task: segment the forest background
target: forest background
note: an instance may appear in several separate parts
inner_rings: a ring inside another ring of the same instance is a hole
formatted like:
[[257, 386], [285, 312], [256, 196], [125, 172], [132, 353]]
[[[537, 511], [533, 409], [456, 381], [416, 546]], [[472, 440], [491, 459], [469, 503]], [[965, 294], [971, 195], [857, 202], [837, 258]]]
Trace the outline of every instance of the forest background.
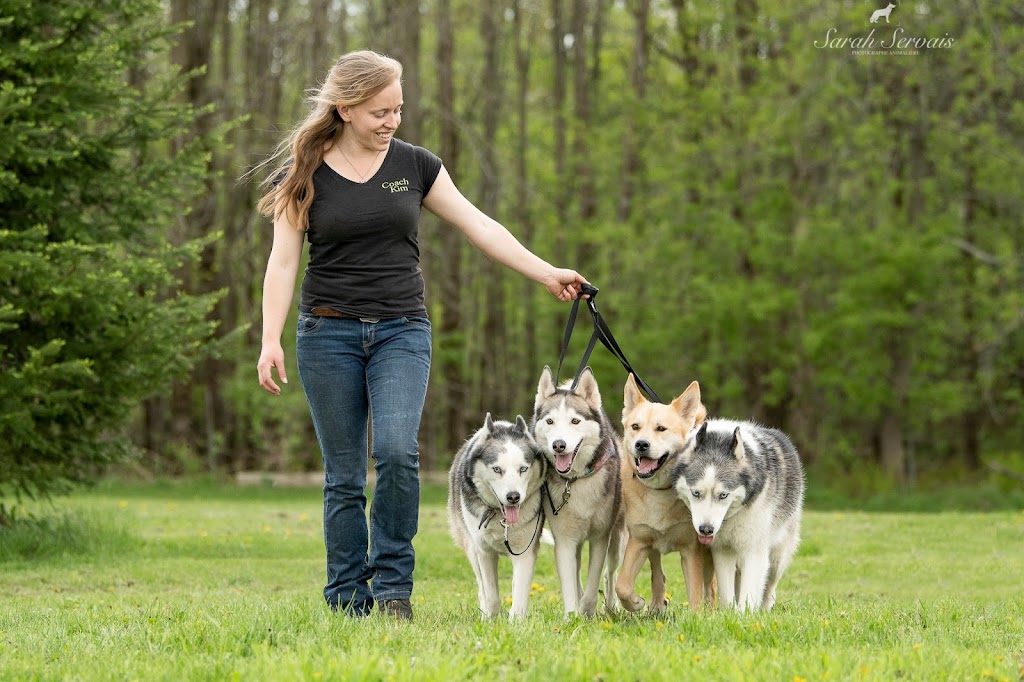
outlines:
[[[819, 3], [772, 0], [123, 0], [2, 3], [0, 69], [0, 302], [1, 490], [44, 491], [52, 475], [37, 454], [49, 450], [71, 481], [130, 452], [138, 470], [154, 475], [319, 470], [319, 454], [294, 364], [294, 312], [283, 338], [292, 382], [278, 398], [259, 389], [255, 369], [260, 347], [262, 278], [273, 235], [270, 222], [253, 211], [267, 169], [253, 171], [306, 112], [305, 98], [343, 51], [368, 48], [392, 55], [405, 64], [402, 138], [438, 153], [464, 193], [544, 259], [576, 269], [601, 288], [597, 303], [636, 369], [666, 401], [696, 378], [712, 415], [753, 419], [789, 431], [814, 479], [847, 492], [935, 485], [1024, 470], [1024, 230], [1020, 179], [1024, 150], [1024, 13], [1010, 1], [898, 2], [887, 19], [870, 20], [883, 3], [861, 0]], [[419, 239], [434, 337], [433, 369], [420, 440], [423, 469], [442, 470], [488, 411], [499, 417], [529, 416], [541, 368], [556, 363], [568, 309], [540, 287], [489, 262], [453, 230], [424, 213]], [[113, 129], [134, 131], [103, 164], [77, 160], [74, 173], [52, 159], [72, 139], [111, 139]], [[618, 423], [624, 374], [614, 357], [598, 348], [592, 360], [609, 415]], [[97, 303], [123, 298], [121, 311], [144, 299], [164, 316], [158, 328]], [[75, 41], [118, 48], [80, 51], [34, 75], [31, 68]], [[58, 170], [62, 189], [49, 204], [24, 188]], [[106, 110], [121, 91], [138, 93], [149, 108]], [[566, 363], [574, 367], [590, 332], [582, 320]], [[109, 91], [73, 87], [102, 77]], [[97, 399], [100, 384], [118, 399]]]

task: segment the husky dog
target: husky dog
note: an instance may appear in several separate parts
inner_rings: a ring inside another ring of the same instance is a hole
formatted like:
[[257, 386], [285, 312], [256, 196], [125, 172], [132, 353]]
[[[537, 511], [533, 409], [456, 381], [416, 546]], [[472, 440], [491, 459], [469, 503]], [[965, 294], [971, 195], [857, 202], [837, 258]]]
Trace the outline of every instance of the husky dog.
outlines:
[[870, 19], [870, 23], [877, 23], [880, 18], [884, 17], [889, 24], [889, 18], [893, 9], [895, 9], [895, 5], [890, 2], [886, 7], [873, 12]]
[[[602, 575], [607, 562], [607, 575], [604, 586], [606, 610], [614, 611], [616, 606], [613, 594], [614, 575], [620, 556], [622, 537], [625, 530], [620, 487], [620, 469], [617, 437], [603, 408], [597, 382], [589, 367], [584, 370], [574, 391], [568, 384], [556, 389], [549, 367], [545, 367], [539, 380], [532, 426], [535, 438], [548, 463], [545, 497], [550, 530], [554, 540], [556, 565], [566, 614], [577, 613], [592, 617], [596, 612]], [[586, 589], [580, 583], [583, 544], [589, 540], [589, 558]]]
[[485, 618], [496, 617], [500, 605], [497, 566], [499, 555], [510, 555], [513, 569], [510, 620], [525, 616], [544, 517], [540, 490], [544, 480], [546, 460], [542, 457], [523, 417], [518, 415], [515, 424], [504, 421], [494, 421], [488, 413], [484, 426], [463, 445], [454, 458], [449, 474], [448, 517], [450, 531], [457, 545], [465, 551], [477, 579], [479, 606]]
[[804, 488], [804, 477], [797, 450], [785, 434], [753, 423], [714, 419], [706, 422], [689, 438], [680, 461], [673, 472], [676, 494], [689, 505], [699, 541], [711, 548], [720, 601], [740, 609], [772, 609], [776, 600], [776, 586], [799, 545]]
[[661, 561], [662, 554], [679, 551], [685, 580], [689, 605], [695, 609], [714, 600], [712, 560], [709, 548], [698, 543], [689, 508], [677, 496], [673, 485], [672, 472], [682, 453], [688, 434], [706, 420], [707, 412], [701, 401], [699, 384], [695, 381], [669, 405], [650, 402], [643, 397], [630, 373], [624, 388], [623, 426], [624, 430], [621, 466], [622, 490], [628, 536], [624, 557], [615, 588], [617, 596], [627, 611], [638, 611], [644, 607], [645, 601], [635, 592], [634, 582], [648, 556], [651, 564], [651, 602], [648, 608], [653, 613], [663, 612], [667, 606], [665, 577]]

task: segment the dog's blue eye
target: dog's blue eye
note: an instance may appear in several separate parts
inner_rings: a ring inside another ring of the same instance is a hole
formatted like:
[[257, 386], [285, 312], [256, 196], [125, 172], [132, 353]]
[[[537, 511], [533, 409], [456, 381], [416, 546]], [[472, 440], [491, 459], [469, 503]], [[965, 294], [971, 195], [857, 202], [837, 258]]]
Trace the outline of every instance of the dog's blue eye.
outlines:
[[729, 493], [727, 492], [721, 492], [718, 497], [720, 500], [724, 500], [729, 497]]
[[519, 471], [521, 474], [526, 473], [529, 469], [529, 467], [525, 466], [521, 467], [520, 467]]
[[699, 491], [694, 490], [690, 492], [692, 493], [692, 496], [696, 499], [700, 499], [701, 495]]
[[502, 472], [501, 468], [496, 466], [491, 469], [496, 473], [500, 475]]
[[579, 424], [581, 420], [577, 418], [573, 418], [570, 422], [574, 425], [578, 425]]

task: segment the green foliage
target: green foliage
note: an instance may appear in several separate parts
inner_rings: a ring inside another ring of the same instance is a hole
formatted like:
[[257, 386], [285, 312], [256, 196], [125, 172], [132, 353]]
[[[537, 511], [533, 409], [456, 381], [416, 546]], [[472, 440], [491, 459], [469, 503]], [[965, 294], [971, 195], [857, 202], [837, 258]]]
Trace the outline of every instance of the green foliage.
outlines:
[[191, 108], [174, 102], [184, 80], [153, 67], [152, 56], [166, 51], [173, 33], [162, 24], [162, 4], [145, 0], [109, 0], [97, 2], [0, 2], [0, 177], [0, 375], [0, 495], [45, 496], [65, 491], [70, 484], [88, 481], [101, 467], [130, 453], [121, 429], [141, 399], [158, 391], [191, 365], [213, 325], [204, 319], [215, 298], [180, 294], [175, 272], [197, 257], [201, 242], [177, 247], [167, 244], [168, 231], [202, 183], [206, 158], [196, 142], [184, 144], [176, 139], [196, 117]]

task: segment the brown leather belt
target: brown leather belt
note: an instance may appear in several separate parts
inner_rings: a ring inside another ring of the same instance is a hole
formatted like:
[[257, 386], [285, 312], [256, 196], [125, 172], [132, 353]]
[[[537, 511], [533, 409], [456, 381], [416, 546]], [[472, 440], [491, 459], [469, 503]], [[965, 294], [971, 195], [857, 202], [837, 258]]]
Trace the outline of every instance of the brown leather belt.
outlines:
[[356, 316], [338, 311], [327, 307], [315, 307], [310, 311], [312, 315], [318, 316], [357, 319]]

